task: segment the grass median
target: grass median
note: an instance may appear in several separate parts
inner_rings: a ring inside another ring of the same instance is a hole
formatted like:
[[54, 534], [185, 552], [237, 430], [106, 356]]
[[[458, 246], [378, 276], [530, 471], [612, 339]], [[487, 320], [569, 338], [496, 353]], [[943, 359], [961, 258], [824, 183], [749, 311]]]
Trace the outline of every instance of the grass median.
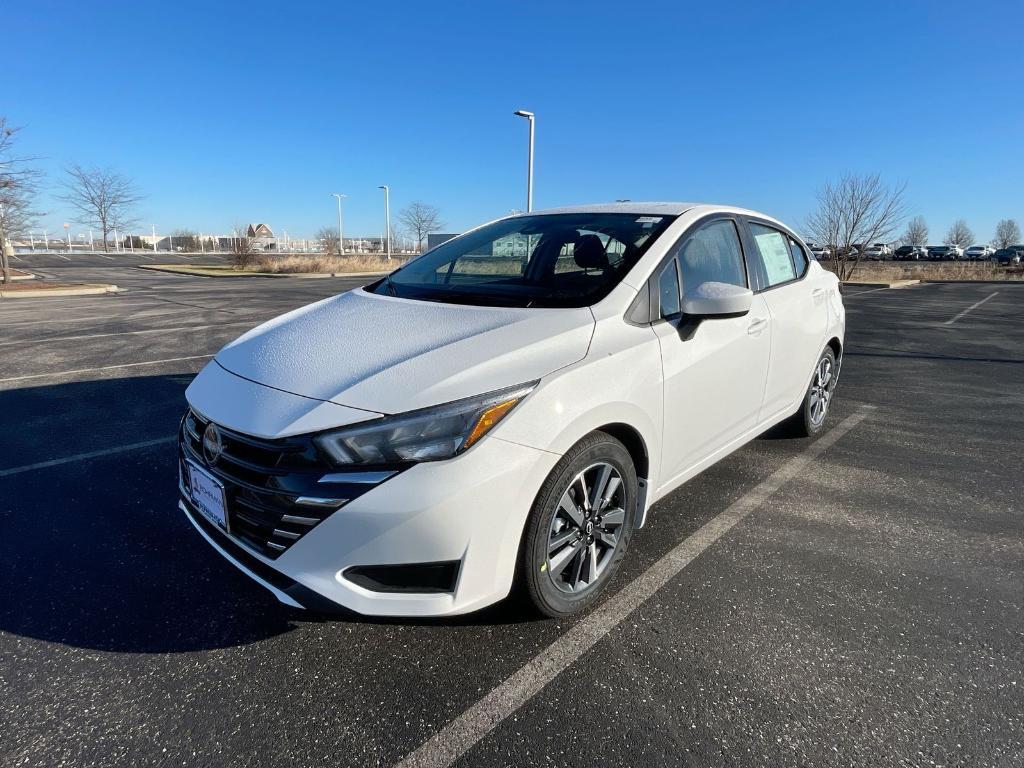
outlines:
[[227, 265], [199, 264], [166, 264], [140, 265], [145, 269], [183, 274], [216, 277], [245, 277], [249, 276], [280, 277], [321, 277], [384, 274], [392, 271], [404, 263], [404, 259], [396, 258], [389, 259], [380, 256], [358, 254], [342, 256], [312, 255], [255, 255], [248, 257], [235, 257], [236, 263]]
[[[883, 283], [909, 280], [924, 281], [989, 281], [1024, 280], [1024, 268], [1016, 265], [1008, 267], [988, 261], [966, 262], [911, 262], [907, 263], [885, 262], [860, 262], [847, 282], [860, 283]], [[822, 260], [821, 265], [827, 269], [832, 269], [832, 264]]]

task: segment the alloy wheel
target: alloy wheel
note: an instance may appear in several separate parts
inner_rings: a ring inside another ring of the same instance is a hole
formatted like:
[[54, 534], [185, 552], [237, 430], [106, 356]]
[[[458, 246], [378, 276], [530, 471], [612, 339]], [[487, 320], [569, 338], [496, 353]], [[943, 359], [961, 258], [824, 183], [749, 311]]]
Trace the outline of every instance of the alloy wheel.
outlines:
[[561, 496], [552, 518], [549, 530], [546, 572], [554, 585], [559, 591], [578, 594], [597, 583], [613, 558], [625, 519], [624, 499], [625, 489], [620, 472], [609, 463], [599, 462], [588, 467], [576, 475]]
[[810, 419], [815, 428], [823, 422], [827, 414], [831, 396], [831, 387], [833, 376], [833, 365], [830, 357], [826, 356], [819, 361], [811, 387], [810, 396]]

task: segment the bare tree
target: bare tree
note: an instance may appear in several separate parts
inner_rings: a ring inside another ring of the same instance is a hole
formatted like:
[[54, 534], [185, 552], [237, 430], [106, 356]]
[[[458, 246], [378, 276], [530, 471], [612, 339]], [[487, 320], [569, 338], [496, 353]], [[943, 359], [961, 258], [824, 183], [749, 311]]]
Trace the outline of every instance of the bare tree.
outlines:
[[856, 270], [865, 245], [889, 240], [905, 218], [906, 212], [903, 200], [906, 184], [902, 183], [891, 188], [882, 182], [878, 174], [864, 176], [845, 175], [836, 183], [828, 182], [817, 192], [818, 209], [808, 217], [805, 228], [813, 241], [829, 248], [832, 267], [840, 280], [848, 280]]
[[126, 231], [138, 221], [132, 214], [132, 208], [144, 198], [131, 180], [111, 170], [83, 167], [76, 164], [66, 168], [67, 178], [63, 185], [64, 194], [57, 198], [70, 205], [74, 212], [73, 220], [78, 223], [94, 227], [102, 232], [104, 251], [108, 250], [108, 234], [116, 230]]
[[38, 213], [33, 207], [42, 173], [30, 165], [33, 158], [20, 156], [15, 153], [16, 138], [20, 129], [9, 125], [5, 117], [0, 116], [0, 271], [3, 283], [10, 282], [10, 267], [8, 261], [8, 238], [23, 234], [31, 225]]
[[1020, 227], [1014, 219], [1003, 219], [998, 222], [993, 243], [998, 248], [1006, 248], [1012, 245], [1020, 243], [1022, 239]]
[[180, 247], [183, 251], [190, 252], [197, 252], [201, 250], [200, 239], [194, 231], [186, 229], [177, 229], [172, 232], [170, 236], [173, 240], [175, 247]]
[[321, 228], [316, 232], [315, 237], [321, 244], [323, 249], [323, 253], [327, 255], [339, 255], [339, 236], [337, 227], [326, 226]]
[[444, 226], [444, 222], [440, 218], [440, 211], [434, 206], [415, 200], [399, 213], [398, 218], [402, 225], [406, 229], [416, 242], [418, 250], [422, 251], [427, 234]]
[[230, 258], [233, 265], [239, 267], [246, 267], [254, 261], [256, 251], [254, 240], [248, 236], [246, 225], [241, 225], [236, 223], [232, 228], [232, 235], [230, 239]]
[[911, 219], [908, 224], [905, 232], [902, 237], [903, 243], [907, 245], [918, 246], [923, 246], [927, 245], [929, 233], [929, 229], [924, 218], [918, 215]]
[[962, 248], [966, 248], [974, 242], [974, 233], [969, 227], [964, 219], [957, 219], [950, 228], [947, 233], [944, 241], [946, 245], [954, 245]]

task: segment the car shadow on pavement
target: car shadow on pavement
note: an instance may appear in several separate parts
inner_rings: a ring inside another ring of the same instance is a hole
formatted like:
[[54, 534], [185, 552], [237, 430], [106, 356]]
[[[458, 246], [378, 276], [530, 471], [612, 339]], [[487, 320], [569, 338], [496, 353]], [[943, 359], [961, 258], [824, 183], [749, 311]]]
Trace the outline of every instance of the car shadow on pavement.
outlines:
[[[170, 440], [145, 447], [14, 472], [10, 470], [77, 455], [175, 436], [184, 404], [183, 393], [191, 375], [98, 380], [0, 391], [0, 526], [0, 581], [5, 593], [0, 602], [0, 632], [94, 650], [139, 653], [176, 653], [246, 645], [291, 631], [303, 623], [333, 621], [375, 624], [430, 624], [436, 621], [376, 620], [352, 614], [324, 615], [287, 608], [212, 550], [177, 508], [176, 446]], [[507, 603], [500, 607], [445, 621], [454, 624], [497, 624], [534, 619], [524, 607]]]

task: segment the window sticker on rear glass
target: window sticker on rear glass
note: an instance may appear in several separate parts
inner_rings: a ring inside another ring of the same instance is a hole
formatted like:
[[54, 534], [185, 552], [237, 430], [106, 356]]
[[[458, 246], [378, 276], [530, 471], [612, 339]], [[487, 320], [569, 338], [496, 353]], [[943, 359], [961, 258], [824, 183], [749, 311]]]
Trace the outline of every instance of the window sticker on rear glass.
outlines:
[[636, 223], [644, 225], [644, 228], [649, 228], [661, 221], [663, 217], [651, 216], [643, 216], [636, 219]]
[[773, 231], [755, 235], [755, 239], [767, 273], [769, 284], [773, 285], [793, 279], [795, 274], [789, 251], [782, 235]]

